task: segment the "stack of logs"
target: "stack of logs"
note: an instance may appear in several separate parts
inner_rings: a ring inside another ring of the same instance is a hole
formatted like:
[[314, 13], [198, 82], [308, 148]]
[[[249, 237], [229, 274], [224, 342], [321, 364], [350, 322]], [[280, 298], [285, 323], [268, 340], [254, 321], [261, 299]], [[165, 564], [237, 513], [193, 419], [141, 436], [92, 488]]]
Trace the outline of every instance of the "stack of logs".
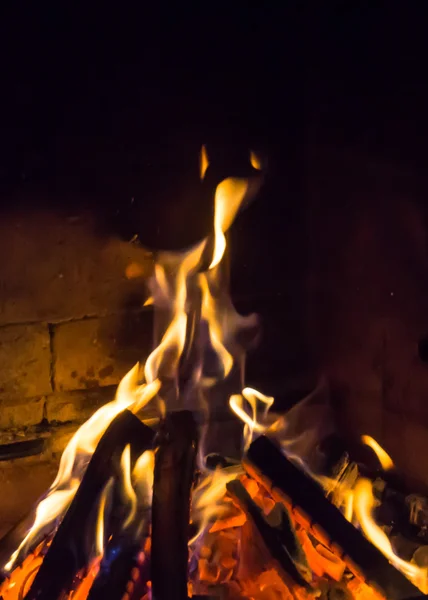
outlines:
[[[112, 422], [99, 443], [70, 507], [54, 535], [38, 542], [31, 552], [4, 580], [0, 587], [0, 600], [101, 600], [185, 600], [189, 597], [219, 598], [219, 588], [227, 589], [227, 598], [309, 598], [324, 592], [329, 598], [335, 588], [342, 597], [367, 598], [383, 597], [393, 600], [422, 597], [420, 593], [342, 514], [325, 496], [320, 487], [293, 464], [270, 439], [262, 435], [251, 445], [242, 465], [242, 474], [227, 483], [225, 501], [230, 511], [210, 526], [189, 552], [191, 491], [196, 479], [197, 427], [191, 413], [187, 411], [172, 413], [163, 420], [157, 433], [145, 425], [133, 414], [125, 410]], [[113, 530], [106, 533], [107, 546], [101, 559], [88, 565], [87, 538], [93, 511], [121, 453], [129, 443], [133, 462], [145, 450], [156, 448], [151, 523], [139, 540], [130, 542]], [[10, 555], [23, 537], [22, 527], [17, 526], [0, 544], [0, 559]]]

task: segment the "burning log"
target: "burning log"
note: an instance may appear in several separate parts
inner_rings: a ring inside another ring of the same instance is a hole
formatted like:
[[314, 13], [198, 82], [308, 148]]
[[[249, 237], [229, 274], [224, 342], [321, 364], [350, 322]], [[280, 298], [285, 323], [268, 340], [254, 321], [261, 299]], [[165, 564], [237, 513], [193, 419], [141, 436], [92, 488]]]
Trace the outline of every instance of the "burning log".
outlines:
[[167, 415], [159, 434], [159, 445], [155, 458], [152, 512], [152, 539], [151, 562], [153, 599], [158, 600], [187, 600], [188, 542], [190, 503], [190, 493], [193, 480], [197, 448], [197, 428], [192, 415], [188, 410]]
[[311, 574], [304, 570], [300, 571], [297, 567], [288, 549], [284, 544], [279, 531], [269, 525], [263, 515], [261, 510], [253, 500], [241, 482], [237, 479], [227, 483], [226, 488], [233, 501], [251, 520], [254, 527], [260, 536], [266, 548], [272, 559], [277, 565], [277, 570], [280, 575], [285, 573], [285, 579], [291, 578], [299, 587], [309, 588], [307, 579], [311, 579]]
[[[116, 559], [111, 562], [108, 570], [103, 574], [102, 567], [89, 592], [88, 600], [105, 600], [107, 597], [110, 600], [121, 600], [127, 597], [123, 594], [128, 593], [128, 598], [133, 597], [141, 597], [146, 590], [141, 584], [146, 584], [142, 579], [141, 572], [144, 567], [145, 574], [148, 570], [148, 559], [142, 551], [139, 545], [127, 548], [118, 555]], [[137, 596], [137, 589], [140, 593]]]
[[416, 587], [384, 557], [382, 553], [363, 536], [324, 495], [322, 491], [314, 481], [308, 477], [283, 455], [281, 451], [266, 436], [261, 436], [250, 446], [247, 456], [244, 460], [244, 466], [247, 472], [269, 491], [276, 500], [282, 502], [300, 523], [335, 554], [345, 561], [349, 569], [357, 576], [391, 600], [399, 600], [423, 596]]
[[74, 576], [87, 566], [86, 537], [92, 509], [112, 474], [114, 461], [119, 458], [125, 447], [130, 443], [132, 451], [139, 454], [152, 447], [155, 435], [153, 430], [146, 426], [128, 410], [124, 410], [112, 422], [99, 442], [76, 494], [56, 534], [25, 600], [58, 600], [63, 592], [69, 592]]

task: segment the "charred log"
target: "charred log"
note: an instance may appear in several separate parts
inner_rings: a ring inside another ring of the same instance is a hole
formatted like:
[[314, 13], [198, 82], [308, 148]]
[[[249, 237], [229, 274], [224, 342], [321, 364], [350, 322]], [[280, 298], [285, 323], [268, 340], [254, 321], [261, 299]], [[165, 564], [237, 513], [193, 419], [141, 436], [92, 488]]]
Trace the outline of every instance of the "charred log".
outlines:
[[152, 539], [151, 562], [153, 599], [158, 600], [186, 600], [188, 596], [187, 587], [189, 518], [190, 510], [190, 494], [193, 481], [197, 448], [197, 429], [192, 414], [187, 411], [181, 411], [167, 416], [161, 427], [158, 440], [159, 444], [155, 459], [152, 512]]
[[149, 576], [148, 569], [149, 569], [148, 558], [142, 551], [140, 545], [133, 545], [118, 553], [117, 557], [110, 561], [109, 564], [101, 564], [100, 572], [94, 582], [88, 596], [88, 600], [122, 600], [126, 591], [129, 598], [141, 598], [147, 590], [145, 586]]
[[155, 433], [129, 411], [123, 410], [112, 422], [101, 439], [93, 455], [77, 492], [55, 536], [37, 575], [25, 600], [58, 600], [63, 592], [69, 592], [74, 576], [86, 566], [88, 558], [86, 550], [86, 535], [91, 516], [91, 510], [99, 498], [100, 494], [113, 472], [113, 466], [120, 456], [126, 445], [130, 444], [132, 451], [139, 454], [152, 447]]
[[370, 585], [376, 588], [386, 597], [392, 600], [401, 600], [405, 598], [422, 596], [418, 589], [403, 575], [389, 563], [382, 553], [369, 542], [342, 514], [324, 495], [320, 487], [285, 457], [277, 446], [264, 436], [260, 436], [250, 447], [244, 465], [247, 472], [266, 488], [277, 501], [281, 501], [292, 512], [296, 519], [320, 541], [346, 562], [351, 571]]

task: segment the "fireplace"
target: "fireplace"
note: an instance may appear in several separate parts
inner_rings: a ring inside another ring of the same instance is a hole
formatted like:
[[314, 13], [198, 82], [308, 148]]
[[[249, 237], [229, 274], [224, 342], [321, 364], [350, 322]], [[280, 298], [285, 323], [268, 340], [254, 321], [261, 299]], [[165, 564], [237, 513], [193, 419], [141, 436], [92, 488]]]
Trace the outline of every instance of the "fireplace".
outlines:
[[[389, 228], [384, 239], [378, 231], [377, 215], [384, 215], [382, 203], [363, 205], [357, 188], [358, 212], [349, 198], [342, 213], [338, 204], [329, 229], [329, 214], [314, 193], [304, 228], [310, 240], [299, 317], [294, 331], [303, 337], [288, 365], [283, 330], [277, 331], [283, 312], [283, 296], [277, 313], [263, 294], [237, 297], [237, 306], [269, 306], [264, 318], [268, 335], [260, 339], [261, 323], [254, 313], [238, 314], [229, 294], [230, 268], [240, 255], [228, 255], [227, 239], [233, 248], [233, 225], [250, 214], [254, 197], [260, 205], [268, 180], [266, 158], [253, 152], [237, 153], [233, 162], [218, 164], [204, 145], [196, 162], [203, 196], [212, 200], [212, 223], [202, 240], [184, 249], [146, 249], [139, 242], [140, 228], [126, 241], [97, 235], [90, 213], [69, 217], [38, 212], [25, 226], [34, 227], [31, 242], [43, 255], [43, 227], [55, 228], [59, 247], [70, 253], [70, 240], [76, 240], [84, 261], [91, 243], [99, 256], [94, 273], [84, 275], [105, 293], [93, 296], [90, 289], [58, 306], [43, 295], [40, 306], [23, 302], [7, 307], [11, 316], [15, 311], [62, 311], [48, 319], [5, 324], [5, 342], [18, 345], [19, 388], [13, 388], [14, 354], [4, 354], [11, 362], [4, 390], [15, 419], [20, 418], [16, 395], [27, 393], [26, 416], [34, 421], [4, 428], [4, 454], [11, 472], [38, 468], [47, 479], [63, 450], [54, 483], [39, 479], [41, 497], [0, 541], [0, 557], [3, 563], [0, 593], [3, 599], [184, 599], [189, 597], [266, 598], [329, 596], [406, 600], [428, 590], [424, 554], [426, 498], [416, 493], [424, 488], [424, 476], [396, 449], [399, 461], [394, 465], [386, 426], [394, 390], [387, 380], [394, 328], [381, 328], [365, 338], [379, 312], [366, 310], [374, 276], [377, 282], [377, 311], [386, 310], [397, 293], [401, 268], [393, 268], [394, 287], [387, 270], [372, 259], [390, 250], [388, 235], [402, 235], [401, 248], [420, 257], [421, 240], [413, 247], [414, 226], [420, 224], [416, 206], [390, 194]], [[47, 266], [47, 286], [67, 285], [75, 273], [66, 274], [67, 260], [52, 282], [53, 265], [57, 270], [61, 252]], [[329, 157], [344, 173], [349, 162], [314, 146], [313, 166]], [[110, 280], [114, 302], [98, 279], [111, 259], [119, 276]], [[342, 240], [343, 253], [331, 259], [335, 231]], [[424, 336], [414, 344], [419, 360], [424, 361]], [[318, 193], [325, 184], [313, 170], [310, 179]], [[81, 301], [90, 299], [95, 314], [83, 314]], [[28, 250], [24, 244], [23, 272], [27, 273]], [[284, 374], [275, 376], [278, 353]], [[365, 302], [352, 303], [355, 288]], [[73, 318], [63, 318], [70, 306], [77, 311]], [[268, 341], [271, 354], [256, 351]], [[142, 208], [131, 198], [131, 213]], [[358, 170], [360, 181], [371, 170]], [[357, 351], [368, 353], [368, 365]], [[261, 286], [271, 273], [261, 273]]]
[[[81, 15], [51, 14], [42, 27], [19, 14], [16, 54], [12, 50], [1, 102], [5, 120], [0, 151], [0, 408], [0, 570], [0, 598], [54, 599], [232, 597], [265, 600], [288, 597], [409, 598], [426, 594], [427, 467], [428, 429], [425, 397], [428, 354], [427, 290], [426, 121], [423, 52], [415, 46], [417, 25], [413, 21], [405, 43], [398, 39], [406, 20], [402, 6], [392, 35], [382, 10], [351, 9], [342, 21], [330, 8], [308, 11], [286, 6], [281, 14], [267, 8], [188, 18], [181, 8], [173, 28], [162, 13], [159, 33], [150, 18], [131, 18], [116, 36], [121, 18], [116, 10], [106, 31], [81, 23]], [[257, 181], [257, 196], [222, 225], [213, 191], [228, 177]], [[179, 283], [182, 265], [187, 285], [185, 309]], [[223, 234], [228, 238], [224, 254], [216, 265]], [[191, 253], [205, 240], [200, 257]]]

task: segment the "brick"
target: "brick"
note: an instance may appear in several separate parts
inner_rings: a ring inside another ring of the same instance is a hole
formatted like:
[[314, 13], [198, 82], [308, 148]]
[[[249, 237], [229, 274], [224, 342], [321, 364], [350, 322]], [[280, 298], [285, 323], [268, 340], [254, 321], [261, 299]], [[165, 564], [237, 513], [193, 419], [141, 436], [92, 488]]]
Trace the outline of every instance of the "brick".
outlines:
[[48, 446], [50, 451], [54, 457], [59, 457], [62, 453], [74, 434], [78, 428], [78, 424], [66, 424], [54, 430], [51, 436], [48, 441]]
[[99, 408], [115, 398], [116, 385], [111, 387], [99, 388], [95, 390], [91, 390], [72, 392], [59, 392], [46, 398], [46, 418], [49, 423], [65, 423], [74, 421], [78, 422], [82, 422], [86, 420]]
[[2, 491], [0, 499], [0, 512], [2, 516], [0, 524], [0, 534], [1, 536], [27, 514], [41, 496], [48, 488], [54, 479], [57, 471], [57, 462], [42, 462], [31, 464], [25, 459], [18, 459], [13, 461], [13, 467], [7, 466], [3, 463], [0, 463], [0, 484]]
[[43, 420], [44, 414], [45, 397], [35, 398], [24, 401], [16, 402], [12, 404], [2, 404], [0, 412], [0, 429], [27, 427], [39, 424]]
[[118, 384], [120, 380], [135, 363], [140, 360], [145, 360], [152, 347], [152, 312], [148, 310], [138, 313], [129, 313], [101, 318], [86, 319], [57, 325], [53, 331], [53, 343], [55, 358], [55, 384], [58, 391], [64, 391], [102, 387]]
[[[144, 280], [152, 268], [152, 256], [140, 247], [111, 238], [101, 236], [96, 230], [96, 223], [87, 215], [80, 213], [63, 216], [39, 210], [34, 212], [16, 213], [10, 212], [2, 217], [0, 224], [0, 255], [13, 256], [13, 260], [1, 260], [0, 265], [0, 325], [23, 322], [53, 322], [112, 313], [126, 307], [141, 307], [147, 295]], [[132, 279], [126, 278], [126, 269], [132, 261], [140, 264], [142, 276]]]
[[11, 400], [21, 401], [26, 398], [40, 396], [51, 392], [50, 374], [51, 360], [49, 331], [47, 325], [17, 325], [0, 327], [0, 401], [4, 404], [10, 404]]

